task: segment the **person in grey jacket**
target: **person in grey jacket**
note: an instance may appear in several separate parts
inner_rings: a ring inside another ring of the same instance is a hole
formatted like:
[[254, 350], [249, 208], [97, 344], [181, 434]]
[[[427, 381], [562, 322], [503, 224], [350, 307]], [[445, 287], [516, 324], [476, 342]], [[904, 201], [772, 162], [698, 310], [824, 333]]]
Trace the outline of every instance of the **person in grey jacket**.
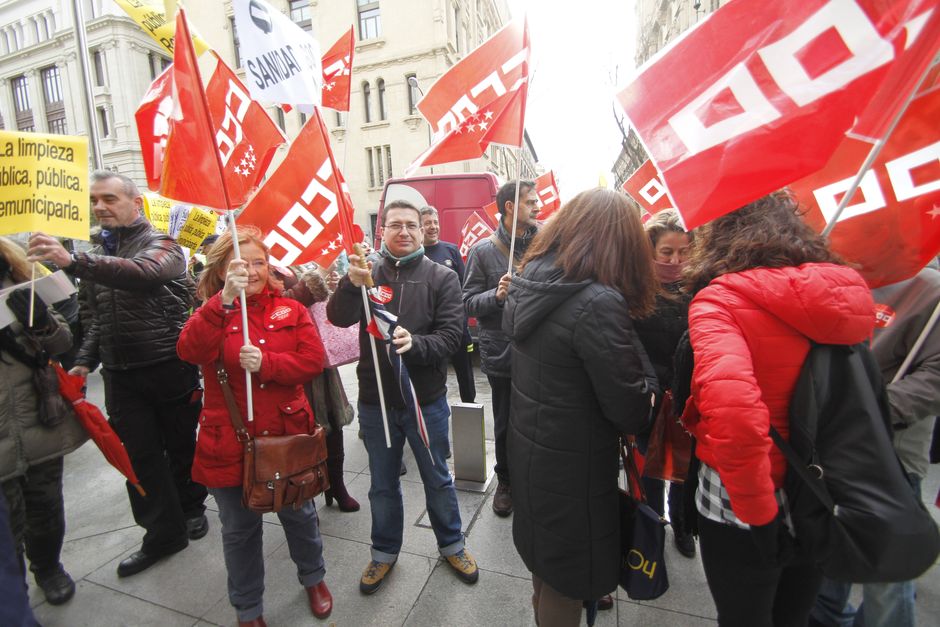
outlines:
[[[880, 368], [886, 384], [896, 451], [906, 471], [914, 493], [921, 499], [921, 485], [928, 472], [928, 458], [934, 419], [940, 412], [940, 328], [936, 324], [905, 374], [897, 382], [893, 379], [940, 301], [940, 270], [927, 266], [911, 279], [874, 289], [872, 293], [876, 306], [876, 328], [872, 344], [872, 352]], [[810, 625], [831, 627], [872, 626], [913, 627], [915, 623], [915, 582], [885, 583], [869, 583], [863, 585], [863, 602], [856, 611], [848, 601], [852, 585], [825, 579], [811, 616]]]
[[497, 194], [497, 203], [501, 217], [496, 233], [476, 245], [469, 253], [463, 288], [463, 298], [467, 315], [477, 318], [481, 368], [490, 383], [494, 421], [497, 486], [493, 501], [493, 511], [500, 516], [509, 516], [512, 512], [512, 502], [506, 436], [510, 419], [511, 373], [509, 341], [502, 328], [502, 317], [510, 283], [509, 254], [511, 239], [515, 239], [514, 266], [521, 260], [538, 229], [536, 221], [539, 209], [534, 183], [530, 181], [518, 181], [520, 209], [514, 234], [510, 237], [512, 231], [516, 185], [514, 181], [502, 185]]
[[10, 509], [10, 519], [16, 553], [21, 569], [25, 570], [24, 555], [28, 558], [34, 578], [50, 604], [57, 605], [67, 602], [75, 593], [75, 584], [59, 561], [65, 533], [64, 503], [62, 489], [63, 457], [83, 444], [88, 437], [74, 415], [49, 416], [41, 414], [39, 407], [40, 397], [34, 381], [37, 371], [47, 366], [49, 358], [66, 352], [71, 348], [71, 333], [65, 320], [37, 297], [30, 327], [28, 282], [32, 274], [24, 252], [17, 244], [5, 238], [0, 238], [0, 280], [4, 289], [23, 283], [23, 288], [15, 289], [0, 307], [9, 308], [14, 317], [14, 321], [0, 329], [0, 483]]

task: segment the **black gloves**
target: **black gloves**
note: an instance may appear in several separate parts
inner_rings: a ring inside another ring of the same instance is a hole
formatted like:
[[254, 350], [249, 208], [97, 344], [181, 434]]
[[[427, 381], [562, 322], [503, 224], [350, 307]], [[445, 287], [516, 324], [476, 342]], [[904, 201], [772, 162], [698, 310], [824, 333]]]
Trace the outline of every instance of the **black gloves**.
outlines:
[[[7, 306], [13, 313], [16, 318], [24, 327], [29, 328], [30, 291], [30, 287], [22, 287], [11, 292], [7, 299]], [[43, 329], [48, 326], [49, 322], [48, 310], [47, 306], [37, 293], [34, 297], [34, 302], [33, 321], [32, 328], [37, 329]]]

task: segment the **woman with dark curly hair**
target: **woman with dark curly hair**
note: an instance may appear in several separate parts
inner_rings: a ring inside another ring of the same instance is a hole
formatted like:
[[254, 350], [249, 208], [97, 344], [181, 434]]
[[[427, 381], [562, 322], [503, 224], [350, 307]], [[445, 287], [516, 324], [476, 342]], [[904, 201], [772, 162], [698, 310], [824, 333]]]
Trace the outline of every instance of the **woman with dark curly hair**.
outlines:
[[682, 419], [697, 441], [696, 453], [701, 462], [695, 498], [703, 566], [717, 608], [719, 626], [774, 627], [805, 625], [823, 575], [810, 562], [792, 556], [792, 533], [787, 523], [787, 502], [782, 488], [787, 464], [782, 452], [774, 446], [768, 432], [772, 425], [787, 439], [789, 402], [811, 343], [852, 345], [870, 336], [874, 322], [872, 297], [862, 277], [828, 250], [826, 241], [801, 220], [795, 200], [787, 192], [776, 192], [699, 228], [687, 275], [693, 298], [689, 311], [690, 338], [695, 360], [690, 396]]

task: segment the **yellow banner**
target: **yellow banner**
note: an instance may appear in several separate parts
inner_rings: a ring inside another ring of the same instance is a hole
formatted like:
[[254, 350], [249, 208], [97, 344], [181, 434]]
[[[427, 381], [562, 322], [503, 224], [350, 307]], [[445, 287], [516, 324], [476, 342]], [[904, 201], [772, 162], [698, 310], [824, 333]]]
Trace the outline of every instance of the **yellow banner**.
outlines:
[[208, 235], [215, 233], [218, 215], [213, 212], [209, 211], [193, 206], [177, 238], [177, 242], [182, 246], [188, 248], [194, 253]]
[[[156, 41], [163, 46], [172, 58], [173, 52], [175, 29], [175, 20], [171, 15], [169, 23], [165, 16], [165, 9], [155, 4], [138, 0], [114, 0], [135, 22]], [[193, 39], [193, 43], [197, 57], [211, 47], [190, 27]]]
[[156, 230], [166, 233], [168, 233], [171, 208], [175, 204], [172, 200], [164, 198], [156, 194], [148, 193], [143, 193], [143, 205], [145, 216], [151, 223]]
[[0, 233], [6, 234], [40, 231], [53, 236], [89, 240], [88, 138], [82, 137], [4, 131], [0, 132]]

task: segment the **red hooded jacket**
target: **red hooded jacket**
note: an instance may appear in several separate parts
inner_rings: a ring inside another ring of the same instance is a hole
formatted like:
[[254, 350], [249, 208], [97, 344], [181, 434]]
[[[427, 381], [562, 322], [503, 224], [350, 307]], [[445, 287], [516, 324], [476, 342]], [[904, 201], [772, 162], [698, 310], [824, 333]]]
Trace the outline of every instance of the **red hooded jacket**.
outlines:
[[789, 432], [788, 406], [811, 341], [819, 343], [851, 345], [869, 339], [874, 326], [874, 306], [869, 288], [856, 270], [832, 264], [812, 263], [797, 267], [763, 268], [719, 276], [695, 296], [689, 310], [690, 338], [695, 358], [691, 397], [682, 420], [697, 439], [696, 455], [706, 464], [717, 470], [729, 495], [733, 511], [742, 522], [757, 525], [769, 524], [778, 510], [773, 491], [782, 486], [787, 462], [768, 435], [771, 423], [786, 438]]
[[223, 361], [235, 399], [250, 435], [287, 435], [313, 432], [315, 424], [314, 415], [301, 385], [321, 373], [325, 352], [317, 330], [304, 306], [293, 299], [276, 296], [269, 291], [248, 298], [249, 337], [262, 351], [261, 371], [252, 375], [254, 420], [247, 422], [244, 370], [239, 365], [239, 351], [243, 344], [241, 313], [236, 299], [236, 310], [222, 309], [219, 293], [212, 297], [193, 314], [180, 334], [177, 350], [183, 360], [200, 365], [204, 374], [205, 392], [192, 471], [192, 479], [208, 487], [234, 487], [242, 484], [243, 445], [237, 440], [216, 374], [215, 364], [224, 345]]

